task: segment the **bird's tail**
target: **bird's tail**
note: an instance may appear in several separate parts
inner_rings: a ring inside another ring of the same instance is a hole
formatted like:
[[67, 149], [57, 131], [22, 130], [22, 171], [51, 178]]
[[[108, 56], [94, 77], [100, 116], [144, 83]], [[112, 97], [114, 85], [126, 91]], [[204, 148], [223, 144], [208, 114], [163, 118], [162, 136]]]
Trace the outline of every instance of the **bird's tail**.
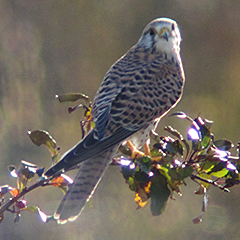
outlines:
[[78, 174], [75, 178], [73, 183], [70, 188], [67, 192], [54, 215], [54, 217], [60, 224], [64, 224], [68, 221], [73, 221], [79, 216], [83, 209], [85, 205], [91, 197], [104, 174], [108, 166], [116, 152], [118, 145], [103, 152], [96, 156], [90, 158], [86, 161], [81, 164]]

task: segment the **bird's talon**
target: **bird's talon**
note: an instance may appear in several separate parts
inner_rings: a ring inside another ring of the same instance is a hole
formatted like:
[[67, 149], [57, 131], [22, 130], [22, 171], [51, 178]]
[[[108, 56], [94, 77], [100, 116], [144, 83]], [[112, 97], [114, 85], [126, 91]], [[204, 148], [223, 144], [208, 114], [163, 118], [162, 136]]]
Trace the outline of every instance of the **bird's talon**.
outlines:
[[131, 152], [131, 158], [134, 159], [141, 157], [145, 155], [143, 152], [138, 150], [130, 140], [129, 141], [128, 139], [127, 144]]

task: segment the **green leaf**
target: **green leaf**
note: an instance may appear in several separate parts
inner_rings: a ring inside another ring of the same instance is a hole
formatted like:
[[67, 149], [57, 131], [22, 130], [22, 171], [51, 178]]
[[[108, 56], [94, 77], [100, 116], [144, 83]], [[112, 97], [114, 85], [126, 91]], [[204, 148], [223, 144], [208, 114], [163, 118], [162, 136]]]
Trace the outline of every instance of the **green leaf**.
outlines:
[[169, 198], [171, 192], [170, 191], [167, 185], [167, 179], [161, 174], [156, 172], [156, 173], [153, 178], [152, 176], [152, 181], [150, 189], [151, 203], [151, 211], [153, 216], [156, 216], [162, 214], [166, 206], [168, 198]]
[[37, 212], [39, 211], [39, 207], [35, 206], [27, 206], [27, 208], [26, 206], [24, 210], [36, 213]]
[[128, 183], [130, 190], [135, 191], [137, 190], [137, 185], [136, 187], [135, 181], [133, 177], [129, 177], [128, 180], [125, 181]]
[[210, 175], [217, 177], [221, 177], [219, 178], [226, 176], [228, 174], [229, 170], [225, 168], [227, 167], [226, 166], [227, 162], [221, 161], [223, 162], [219, 162], [218, 164], [211, 166], [213, 167], [208, 170], [211, 170], [206, 173], [208, 174], [212, 174]]
[[191, 166], [188, 166], [184, 167], [171, 168], [168, 170], [168, 174], [173, 178], [176, 180], [181, 180], [181, 181], [189, 177], [190, 177], [193, 172], [193, 167]]
[[211, 138], [210, 137], [206, 135], [206, 137], [205, 135], [203, 139], [202, 140], [202, 146], [204, 149], [208, 147], [211, 141]]
[[222, 178], [226, 176], [229, 172], [229, 170], [225, 168], [224, 168], [219, 171], [213, 172], [215, 171], [210, 172], [209, 174], [213, 176], [218, 178]]

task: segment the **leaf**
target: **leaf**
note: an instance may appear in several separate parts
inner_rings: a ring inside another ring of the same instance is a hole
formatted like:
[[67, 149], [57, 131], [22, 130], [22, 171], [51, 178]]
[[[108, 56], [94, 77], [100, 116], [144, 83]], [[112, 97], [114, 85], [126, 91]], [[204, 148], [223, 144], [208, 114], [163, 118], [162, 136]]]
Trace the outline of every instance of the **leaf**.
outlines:
[[211, 137], [209, 136], [204, 136], [204, 138], [202, 140], [202, 145], [204, 149], [208, 147], [211, 141]]
[[38, 213], [39, 207], [35, 206], [27, 206], [27, 208], [26, 206], [24, 210], [36, 213], [37, 211]]
[[122, 173], [124, 178], [127, 180], [135, 174], [136, 170], [135, 162], [134, 164], [133, 162], [126, 159], [122, 159], [120, 160]]
[[[31, 140], [34, 144], [38, 146], [45, 145], [50, 152], [52, 157], [54, 157], [56, 162], [57, 159], [58, 161], [59, 154], [60, 156], [59, 150], [57, 146], [56, 142], [48, 132], [44, 130], [37, 130], [30, 132], [29, 130], [28, 134]], [[56, 157], [57, 155], [58, 157]]]
[[151, 158], [147, 156], [144, 156], [139, 158], [138, 157], [137, 161], [139, 168], [145, 173], [149, 176], [151, 175], [151, 170], [152, 162]]
[[154, 145], [150, 152], [150, 154], [153, 161], [154, 158], [154, 160], [158, 157], [160, 161], [162, 158], [163, 153], [158, 147], [157, 149]]
[[20, 221], [21, 215], [19, 212], [17, 212], [15, 218], [14, 219], [14, 223], [16, 223]]
[[36, 173], [40, 178], [44, 172], [45, 168], [38, 168], [36, 171]]
[[[162, 144], [161, 148], [164, 152], [167, 151], [168, 155], [172, 156], [178, 153], [181, 155], [183, 155], [183, 148], [179, 140], [177, 138], [176, 140], [168, 136], [169, 137], [165, 137]], [[156, 144], [153, 146], [157, 147]]]
[[[189, 144], [187, 142], [184, 138], [180, 133], [181, 132], [179, 132], [175, 129], [174, 129], [170, 126], [165, 126], [164, 130], [168, 131], [170, 133], [174, 136], [178, 138], [178, 139], [182, 141], [185, 146], [187, 151], [186, 155], [188, 155], [190, 148]], [[180, 151], [182, 152], [181, 156], [183, 154], [183, 150]], [[180, 147], [183, 149], [182, 146]]]
[[135, 197], [135, 201], [138, 205], [137, 209], [139, 209], [145, 206], [149, 197], [151, 182], [147, 182], [149, 183], [145, 184], [145, 186], [141, 187], [138, 182], [135, 181], [136, 190]]
[[176, 180], [178, 180], [182, 181], [187, 178], [190, 177], [193, 172], [194, 171], [192, 166], [188, 166], [182, 167], [182, 165], [176, 168], [171, 168], [168, 170], [168, 174], [173, 178]]
[[134, 177], [139, 184], [144, 185], [149, 182], [149, 175], [142, 171], [136, 171], [136, 174], [135, 172]]
[[21, 161], [22, 165], [22, 169], [21, 167], [17, 173], [18, 177], [17, 181], [18, 185], [18, 189], [20, 190], [20, 193], [25, 186], [26, 188], [27, 183], [34, 177], [37, 169], [37, 167], [36, 165], [23, 160]]
[[162, 214], [166, 206], [168, 198], [169, 198], [171, 192], [170, 191], [167, 185], [167, 180], [163, 175], [159, 173], [160, 174], [155, 174], [153, 178], [152, 176], [152, 181], [150, 189], [151, 203], [151, 211], [153, 216], [156, 216]]
[[60, 176], [53, 179], [53, 180], [48, 184], [53, 186], [55, 187], [59, 187], [65, 194], [69, 188], [69, 187], [73, 182], [73, 180], [68, 176], [64, 174], [61, 174]]
[[23, 168], [21, 168], [18, 172], [18, 176], [24, 177], [27, 180], [29, 180], [33, 178], [35, 174], [37, 169], [37, 165], [31, 163], [23, 160], [21, 161]]
[[39, 207], [35, 206], [28, 206], [23, 210], [29, 211], [35, 213], [37, 213], [43, 222], [47, 222], [48, 217], [45, 213], [41, 211]]
[[9, 192], [15, 197], [19, 194], [19, 190], [15, 188], [14, 188]]
[[221, 140], [217, 140], [213, 142], [214, 144], [219, 150], [228, 151], [234, 146], [232, 142], [224, 139], [219, 139]]
[[180, 132], [170, 126], [166, 126], [165, 125], [164, 130], [168, 132], [179, 139], [180, 140], [184, 139], [182, 135], [181, 136]]
[[[196, 124], [197, 124], [201, 133], [201, 137], [202, 139], [206, 136], [210, 136], [210, 132], [209, 130], [205, 125], [205, 124], [204, 120], [200, 117], [199, 117], [195, 119], [194, 118], [193, 125], [191, 126], [196, 126]], [[196, 129], [198, 130], [197, 127]]]
[[137, 191], [137, 187], [135, 183], [135, 181], [133, 177], [129, 177], [127, 181], [126, 179], [126, 184], [127, 182], [131, 191]]
[[217, 164], [212, 166], [206, 173], [213, 176], [217, 177], [221, 177], [220, 178], [225, 176], [227, 175], [229, 171], [226, 167], [227, 166], [227, 162], [222, 161], [222, 162], [217, 163]]
[[135, 201], [138, 205], [137, 209], [139, 209], [145, 206], [147, 202], [147, 200], [145, 201], [140, 197], [139, 193], [135, 193]]
[[14, 165], [10, 165], [9, 167], [8, 165], [8, 170], [10, 171], [10, 175], [15, 178], [19, 177], [18, 176], [18, 172], [17, 174], [16, 167]]
[[226, 168], [224, 168], [219, 171], [214, 172], [214, 171], [207, 173], [213, 176], [218, 178], [222, 178], [226, 176], [229, 172], [230, 171]]
[[202, 217], [204, 213], [203, 211], [200, 215], [193, 219], [192, 220], [194, 224], [198, 224], [202, 222]]
[[211, 134], [209, 130], [204, 124], [205, 123], [203, 119], [200, 117], [197, 118], [192, 121], [192, 123], [191, 127], [188, 131], [188, 139], [191, 140], [192, 140], [192, 147], [195, 151], [199, 151], [208, 147], [211, 141]]
[[240, 183], [239, 178], [239, 173], [235, 171], [234, 171], [230, 172], [230, 174], [229, 179], [228, 177], [225, 181], [225, 185], [224, 188], [227, 188], [232, 187], [236, 184], [239, 184]]
[[11, 190], [12, 191], [15, 189], [8, 185], [2, 185], [4, 186], [0, 186], [0, 197], [1, 197], [5, 194], [10, 192], [11, 194]]
[[82, 93], [68, 93], [66, 94], [56, 95], [56, 97], [59, 101], [60, 102], [74, 102], [78, 100], [83, 99], [87, 102], [89, 102], [89, 97], [86, 95]]
[[28, 202], [24, 199], [20, 200], [18, 200], [15, 204], [18, 209], [24, 209], [25, 210], [27, 203]]

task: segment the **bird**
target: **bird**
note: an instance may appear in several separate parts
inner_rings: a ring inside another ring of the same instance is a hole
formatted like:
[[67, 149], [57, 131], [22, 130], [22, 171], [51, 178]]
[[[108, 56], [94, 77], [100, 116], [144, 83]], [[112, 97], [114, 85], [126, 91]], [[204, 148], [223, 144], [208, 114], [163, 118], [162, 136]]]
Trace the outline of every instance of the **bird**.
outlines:
[[95, 126], [83, 139], [63, 155], [58, 163], [45, 172], [44, 176], [48, 178], [67, 171], [75, 167], [80, 167], [72, 185], [69, 188], [54, 215], [55, 220], [60, 224], [76, 220], [95, 191], [107, 168], [116, 154], [120, 145], [123, 141], [130, 140], [136, 147], [141, 147], [148, 138], [150, 131], [155, 129], [160, 120], [164, 116], [180, 101], [183, 91], [185, 77], [180, 54], [181, 35], [177, 22], [169, 18], [157, 18], [149, 23], [144, 29], [140, 38], [134, 46], [124, 55], [112, 65], [106, 74], [100, 87], [95, 96], [92, 106], [92, 116]]

